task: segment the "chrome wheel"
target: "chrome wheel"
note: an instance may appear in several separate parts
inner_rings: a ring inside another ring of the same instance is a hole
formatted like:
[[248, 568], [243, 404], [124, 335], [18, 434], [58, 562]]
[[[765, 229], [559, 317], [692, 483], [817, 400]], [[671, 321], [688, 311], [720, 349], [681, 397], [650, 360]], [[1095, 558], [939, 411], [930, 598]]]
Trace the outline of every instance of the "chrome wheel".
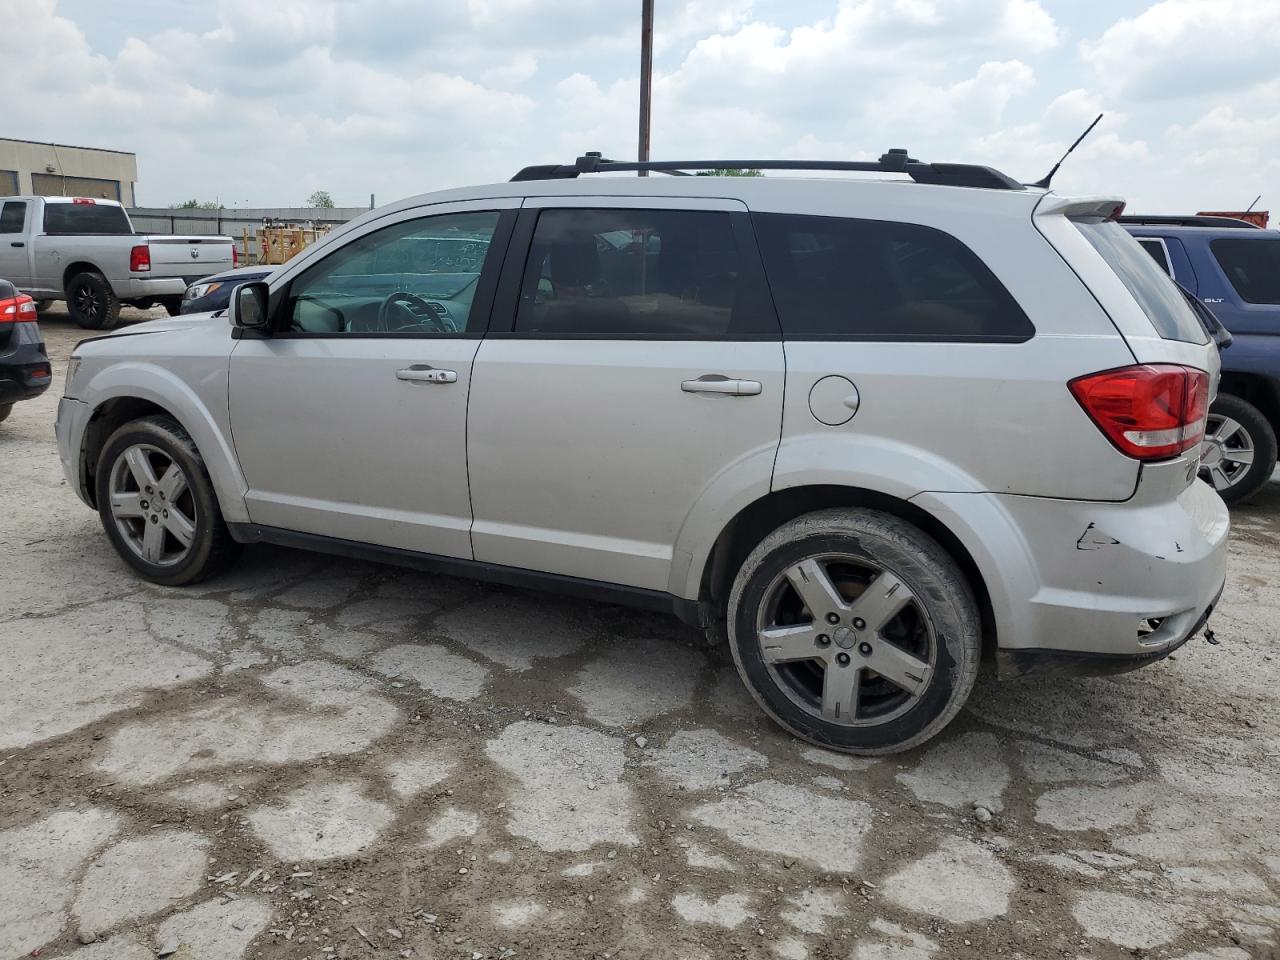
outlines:
[[125, 449], [114, 462], [109, 479], [110, 513], [123, 540], [137, 556], [149, 563], [164, 566], [174, 566], [186, 557], [195, 538], [197, 516], [194, 499], [187, 478], [180, 465], [160, 448], [146, 444], [136, 444]]
[[1200, 476], [1220, 492], [1228, 490], [1240, 483], [1247, 475], [1254, 461], [1255, 452], [1253, 438], [1240, 422], [1227, 416], [1210, 413], [1207, 419], [1205, 438], [1201, 446]]
[[775, 682], [790, 700], [811, 715], [842, 726], [869, 726], [887, 723], [907, 712], [928, 689], [937, 663], [937, 635], [924, 606], [908, 586], [892, 572], [863, 557], [846, 554], [813, 556], [787, 568], [766, 589], [756, 623], [760, 655]]

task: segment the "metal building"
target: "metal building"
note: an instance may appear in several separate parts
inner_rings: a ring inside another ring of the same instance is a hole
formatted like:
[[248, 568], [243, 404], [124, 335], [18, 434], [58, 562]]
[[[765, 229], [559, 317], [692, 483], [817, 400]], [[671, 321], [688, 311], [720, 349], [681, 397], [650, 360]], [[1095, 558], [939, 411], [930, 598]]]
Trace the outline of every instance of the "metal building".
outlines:
[[78, 196], [117, 200], [130, 207], [136, 204], [137, 163], [135, 154], [112, 150], [12, 139], [0, 139], [0, 196], [11, 195]]

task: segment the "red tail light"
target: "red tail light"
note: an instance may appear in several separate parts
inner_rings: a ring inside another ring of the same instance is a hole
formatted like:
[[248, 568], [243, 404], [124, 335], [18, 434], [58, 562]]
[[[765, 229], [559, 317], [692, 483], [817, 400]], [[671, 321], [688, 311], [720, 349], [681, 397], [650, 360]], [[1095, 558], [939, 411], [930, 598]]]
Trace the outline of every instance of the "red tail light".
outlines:
[[35, 302], [32, 297], [25, 295], [20, 295], [15, 297], [0, 300], [0, 323], [33, 322], [37, 321], [37, 313]]
[[1197, 446], [1203, 439], [1208, 406], [1209, 376], [1202, 370], [1171, 364], [1147, 364], [1127, 367], [1076, 378], [1067, 386], [1085, 411], [1106, 436], [1122, 453], [1140, 460], [1168, 459]]
[[151, 264], [149, 248], [147, 245], [139, 245], [131, 247], [129, 268], [131, 272], [144, 272], [151, 270]]

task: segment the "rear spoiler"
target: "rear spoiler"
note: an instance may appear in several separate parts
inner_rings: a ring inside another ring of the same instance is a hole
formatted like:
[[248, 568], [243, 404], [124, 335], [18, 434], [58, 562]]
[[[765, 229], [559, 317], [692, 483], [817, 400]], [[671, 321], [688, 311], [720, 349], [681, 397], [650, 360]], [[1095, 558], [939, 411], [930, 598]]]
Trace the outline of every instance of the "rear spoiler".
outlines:
[[1034, 215], [1058, 215], [1079, 219], [1118, 219], [1126, 204], [1122, 198], [1113, 196], [1067, 197], [1046, 193], [1035, 207]]

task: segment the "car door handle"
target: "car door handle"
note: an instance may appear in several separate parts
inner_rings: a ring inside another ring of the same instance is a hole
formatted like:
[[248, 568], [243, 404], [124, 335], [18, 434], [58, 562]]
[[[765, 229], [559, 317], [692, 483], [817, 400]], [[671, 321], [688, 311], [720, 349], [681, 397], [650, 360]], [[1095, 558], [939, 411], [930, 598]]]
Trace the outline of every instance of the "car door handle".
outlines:
[[762, 391], [762, 385], [759, 381], [742, 379], [733, 379], [716, 374], [708, 374], [693, 380], [686, 380], [681, 383], [681, 390], [688, 393], [703, 393], [720, 394], [736, 396], [750, 396], [759, 395]]
[[25, 246], [25, 243], [21, 241], [12, 241], [10, 244], [11, 247], [17, 248], [21, 248]]
[[401, 369], [396, 372], [396, 378], [403, 381], [435, 383], [453, 383], [457, 381], [457, 373], [451, 370], [439, 369], [426, 365], [414, 365], [407, 368]]

